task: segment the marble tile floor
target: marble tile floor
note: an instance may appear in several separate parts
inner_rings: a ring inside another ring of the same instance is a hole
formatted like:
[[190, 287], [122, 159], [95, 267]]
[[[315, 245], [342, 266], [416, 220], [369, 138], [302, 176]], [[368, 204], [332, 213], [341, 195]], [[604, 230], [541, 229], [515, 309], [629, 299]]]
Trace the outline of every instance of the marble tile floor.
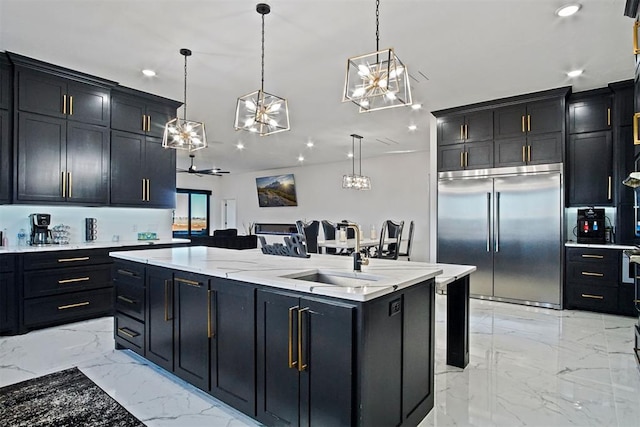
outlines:
[[[640, 426], [640, 372], [632, 355], [634, 318], [568, 310], [561, 311], [476, 300], [471, 300], [470, 364], [465, 370], [445, 365], [446, 321], [446, 296], [436, 295], [436, 404], [430, 414], [420, 423], [420, 427], [437, 426]], [[108, 317], [30, 332], [22, 336], [0, 337], [0, 386], [6, 385], [71, 367], [76, 366], [148, 426], [213, 427], [257, 426], [256, 422], [154, 366], [128, 351], [113, 350], [112, 318]]]

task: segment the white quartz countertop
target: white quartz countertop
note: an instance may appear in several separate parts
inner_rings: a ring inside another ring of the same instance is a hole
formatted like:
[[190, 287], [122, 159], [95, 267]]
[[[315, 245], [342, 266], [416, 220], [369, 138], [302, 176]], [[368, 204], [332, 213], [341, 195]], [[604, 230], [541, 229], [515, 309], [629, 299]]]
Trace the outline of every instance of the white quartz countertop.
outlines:
[[[369, 265], [362, 266], [362, 272], [353, 272], [353, 257], [332, 255], [312, 254], [310, 258], [298, 258], [263, 254], [260, 249], [246, 250], [237, 250], [198, 246], [162, 249], [149, 249], [109, 253], [115, 258], [212, 276], [231, 279], [278, 288], [357, 301], [368, 301], [437, 276], [441, 275], [447, 267], [451, 273], [449, 277], [474, 271], [476, 267], [443, 265], [395, 260], [371, 259]], [[295, 278], [316, 273], [330, 274], [348, 283], [344, 285], [334, 285], [297, 279]]]
[[112, 242], [114, 241], [104, 241], [84, 242], [65, 244], [63, 245], [55, 244], [39, 246], [16, 246], [0, 247], [0, 254], [24, 253], [35, 252], [41, 252], [67, 250], [91, 249], [100, 248], [114, 248], [132, 246], [136, 246], [168, 244], [178, 244], [189, 243], [190, 239], [169, 238], [149, 241], [139, 240]]
[[628, 249], [636, 249], [636, 247], [628, 245], [610, 244], [589, 244], [579, 243], [572, 241], [565, 242], [565, 247], [575, 247], [588, 248], [611, 249], [623, 250]]

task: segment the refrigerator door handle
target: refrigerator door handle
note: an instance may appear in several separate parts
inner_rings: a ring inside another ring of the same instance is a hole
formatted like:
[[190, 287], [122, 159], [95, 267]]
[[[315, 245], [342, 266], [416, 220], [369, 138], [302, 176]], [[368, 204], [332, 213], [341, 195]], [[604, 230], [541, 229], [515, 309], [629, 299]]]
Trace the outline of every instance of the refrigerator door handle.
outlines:
[[495, 201], [496, 205], [495, 212], [495, 252], [499, 252], [500, 236], [500, 192], [496, 192], [496, 196]]
[[487, 252], [491, 252], [491, 193], [487, 191], [487, 204], [486, 237], [486, 250]]

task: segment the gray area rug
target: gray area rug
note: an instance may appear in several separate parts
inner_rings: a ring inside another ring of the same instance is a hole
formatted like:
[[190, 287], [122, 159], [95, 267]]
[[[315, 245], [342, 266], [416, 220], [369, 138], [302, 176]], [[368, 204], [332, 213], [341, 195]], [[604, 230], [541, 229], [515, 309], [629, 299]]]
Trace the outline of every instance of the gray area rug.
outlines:
[[103, 427], [136, 427], [144, 425], [86, 376], [77, 368], [69, 369], [7, 386], [0, 389], [0, 426], [23, 427], [43, 427], [47, 426], [56, 427], [70, 426]]

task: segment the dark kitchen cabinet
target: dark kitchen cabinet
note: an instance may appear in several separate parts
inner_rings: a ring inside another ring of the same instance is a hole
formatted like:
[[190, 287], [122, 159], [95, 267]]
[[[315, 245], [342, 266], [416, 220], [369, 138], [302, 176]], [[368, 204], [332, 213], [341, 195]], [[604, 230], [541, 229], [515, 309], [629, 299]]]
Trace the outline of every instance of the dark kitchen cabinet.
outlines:
[[563, 133], [550, 133], [548, 134], [533, 135], [526, 137], [518, 137], [495, 140], [494, 147], [495, 152], [494, 157], [494, 163], [496, 167], [516, 166], [555, 163], [562, 161], [562, 141]]
[[149, 266], [146, 270], [146, 278], [145, 283], [146, 291], [145, 340], [145, 357], [168, 371], [173, 372], [174, 366], [174, 313], [173, 276], [171, 270]]
[[70, 202], [93, 205], [106, 205], [108, 201], [108, 182], [109, 136], [108, 129], [100, 126], [70, 121], [38, 114], [19, 112], [18, 116], [17, 173], [17, 183], [16, 202]]
[[450, 171], [470, 169], [483, 169], [493, 167], [494, 160], [493, 155], [493, 141], [482, 141], [460, 144], [438, 146], [438, 171]]
[[255, 344], [256, 329], [255, 324], [255, 286], [236, 281], [213, 277], [210, 281], [210, 289], [208, 297], [209, 314], [210, 356], [210, 386], [209, 390], [212, 395], [251, 416], [255, 416], [255, 401], [256, 379], [255, 359], [256, 355]]
[[493, 113], [490, 109], [485, 111], [471, 112], [463, 114], [458, 114], [447, 116], [439, 117], [437, 122], [438, 136], [438, 141], [440, 145], [444, 145], [467, 142], [483, 141], [492, 140], [493, 136]]
[[618, 285], [620, 278], [620, 250], [574, 247], [568, 247], [566, 251], [565, 307], [569, 309], [578, 309], [614, 313], [618, 312]]
[[9, 115], [9, 111], [0, 109], [0, 203], [6, 203], [10, 201], [12, 169], [11, 160], [10, 159], [12, 142], [9, 129], [10, 124]]
[[569, 136], [568, 187], [569, 191], [568, 206], [610, 206], [614, 203], [613, 174], [613, 146], [611, 130], [587, 133], [573, 134]]
[[354, 307], [340, 303], [332, 304], [274, 291], [258, 290], [257, 295], [257, 419], [268, 425], [306, 426], [311, 425], [353, 425], [352, 413], [354, 378], [353, 356], [354, 352]]
[[17, 110], [29, 112], [102, 126], [108, 126], [110, 121], [110, 90], [103, 87], [72, 81], [66, 78], [58, 77], [51, 74], [17, 67], [16, 73], [18, 93], [17, 102]]
[[114, 305], [114, 338], [117, 349], [128, 348], [144, 357], [145, 354], [145, 265], [118, 260], [112, 266], [112, 276], [115, 294]]
[[212, 329], [210, 308], [208, 295], [209, 277], [179, 271], [175, 271], [173, 275], [174, 297], [174, 373], [181, 378], [202, 390], [207, 390], [209, 386], [209, 341]]
[[0, 53], [0, 109], [5, 110], [10, 110], [12, 106], [11, 103], [12, 73], [11, 66], [4, 53]]
[[15, 261], [15, 256], [10, 254], [0, 255], [0, 334], [15, 333], [17, 317], [17, 309], [18, 303], [16, 297]]
[[175, 197], [176, 179], [175, 175], [176, 155], [175, 150], [163, 148], [159, 139], [153, 138], [138, 134], [116, 131], [112, 131], [111, 138], [111, 205], [168, 208], [173, 208], [175, 204]]
[[569, 103], [569, 134], [579, 133], [590, 132], [605, 130], [611, 130], [613, 122], [612, 109], [612, 98], [610, 88], [605, 88], [583, 93], [572, 94]]
[[111, 129], [157, 137], [162, 137], [164, 133], [164, 129], [167, 122], [176, 117], [176, 109], [180, 104], [174, 101], [170, 101], [163, 98], [157, 97], [150, 98], [139, 93], [134, 92], [131, 90], [127, 93], [114, 92], [112, 100]]

